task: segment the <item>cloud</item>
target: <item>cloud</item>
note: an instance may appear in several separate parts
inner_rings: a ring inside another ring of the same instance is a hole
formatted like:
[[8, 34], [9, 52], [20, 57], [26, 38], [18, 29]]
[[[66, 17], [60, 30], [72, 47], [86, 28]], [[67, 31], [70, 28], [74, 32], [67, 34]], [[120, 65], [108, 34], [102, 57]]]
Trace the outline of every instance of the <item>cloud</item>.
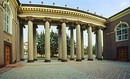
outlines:
[[121, 3], [120, 6], [123, 7], [128, 7], [129, 6], [129, 2], [127, 1], [125, 1]]

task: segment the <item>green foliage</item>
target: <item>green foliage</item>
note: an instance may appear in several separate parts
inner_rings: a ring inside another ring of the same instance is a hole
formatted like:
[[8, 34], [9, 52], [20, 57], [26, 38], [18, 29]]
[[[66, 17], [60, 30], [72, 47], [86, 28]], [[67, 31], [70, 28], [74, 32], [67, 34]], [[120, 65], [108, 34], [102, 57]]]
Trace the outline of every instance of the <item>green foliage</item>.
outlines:
[[71, 40], [69, 36], [67, 35], [66, 34], [67, 42], [67, 54], [70, 55], [70, 48]]
[[51, 39], [50, 38], [50, 43], [51, 47], [50, 45], [51, 52], [51, 56], [54, 56], [54, 54], [58, 54], [58, 34], [55, 32], [51, 31], [50, 37]]
[[[54, 54], [58, 54], [58, 33], [51, 31], [50, 36], [50, 48], [51, 56], [54, 56]], [[42, 33], [40, 34], [37, 33], [37, 43], [38, 41], [37, 49], [38, 53], [42, 55], [45, 54], [45, 36], [44, 32], [40, 32]], [[66, 38], [67, 36], [67, 54], [70, 55], [70, 46], [71, 40], [69, 36], [67, 34]]]
[[45, 47], [44, 49], [45, 45], [45, 36], [44, 32], [40, 32], [42, 33], [40, 34], [37, 33], [37, 44], [38, 42], [37, 48], [37, 52], [41, 55], [45, 54]]
[[[85, 47], [84, 50], [84, 54], [88, 54], [88, 47]], [[92, 51], [93, 49], [93, 54], [95, 54], [95, 46], [93, 46]]]

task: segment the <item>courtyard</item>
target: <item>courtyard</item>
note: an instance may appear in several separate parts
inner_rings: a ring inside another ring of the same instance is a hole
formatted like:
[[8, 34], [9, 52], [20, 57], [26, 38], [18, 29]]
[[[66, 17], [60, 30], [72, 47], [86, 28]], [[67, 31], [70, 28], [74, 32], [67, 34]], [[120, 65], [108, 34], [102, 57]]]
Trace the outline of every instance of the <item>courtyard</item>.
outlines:
[[82, 62], [70, 61], [70, 60], [67, 62], [61, 62], [53, 59], [51, 63], [46, 63], [42, 61], [44, 60], [39, 60], [32, 63], [27, 63], [26, 61], [20, 62], [16, 64], [12, 64], [0, 69], [0, 79], [130, 79], [130, 63], [128, 62], [110, 61], [102, 60], [104, 61], [96, 61], [98, 60], [91, 61], [83, 60]]

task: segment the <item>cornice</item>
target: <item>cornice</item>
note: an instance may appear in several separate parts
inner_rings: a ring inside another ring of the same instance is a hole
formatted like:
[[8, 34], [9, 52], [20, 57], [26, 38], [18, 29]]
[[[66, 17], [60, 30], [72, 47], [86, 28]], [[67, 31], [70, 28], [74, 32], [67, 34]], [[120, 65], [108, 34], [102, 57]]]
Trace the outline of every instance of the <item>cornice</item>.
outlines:
[[37, 7], [18, 7], [18, 13], [44, 13], [57, 14], [61, 14], [59, 15], [63, 14], [61, 15], [67, 15], [77, 17], [83, 18], [87, 18], [102, 22], [104, 22], [102, 23], [106, 22], [106, 19], [103, 19], [93, 15], [87, 14], [80, 12], [68, 10], [60, 9], [51, 8]]
[[130, 7], [128, 7], [128, 8], [116, 14], [109, 18], [108, 19], [109, 22], [111, 22], [124, 16], [130, 13]]

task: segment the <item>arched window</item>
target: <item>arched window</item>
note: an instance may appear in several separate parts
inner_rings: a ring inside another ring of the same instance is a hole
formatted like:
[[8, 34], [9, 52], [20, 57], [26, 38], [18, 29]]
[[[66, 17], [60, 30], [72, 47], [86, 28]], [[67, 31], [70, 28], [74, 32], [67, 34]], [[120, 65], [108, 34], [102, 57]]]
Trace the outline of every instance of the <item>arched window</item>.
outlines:
[[123, 41], [128, 40], [128, 27], [129, 27], [127, 23], [123, 23], [123, 22], [119, 24], [116, 28], [116, 41], [118, 42], [119, 41]]
[[4, 31], [11, 34], [12, 31], [10, 30], [12, 30], [11, 25], [12, 27], [11, 22], [12, 20], [10, 15], [11, 15], [9, 6], [7, 5], [9, 4], [4, 4], [5, 11], [4, 12]]

